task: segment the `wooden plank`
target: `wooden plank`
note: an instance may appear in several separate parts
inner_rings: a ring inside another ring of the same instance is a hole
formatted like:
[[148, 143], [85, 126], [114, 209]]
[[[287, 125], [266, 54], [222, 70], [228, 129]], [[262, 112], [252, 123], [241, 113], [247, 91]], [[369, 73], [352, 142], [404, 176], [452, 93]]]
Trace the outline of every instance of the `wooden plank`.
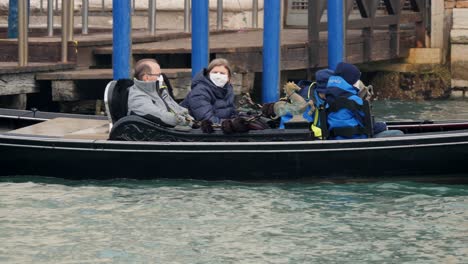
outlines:
[[[45, 63], [53, 61], [61, 61], [61, 49], [60, 42], [34, 42], [28, 41], [28, 62], [41, 62]], [[0, 61], [11, 62], [18, 62], [18, 43], [16, 39], [8, 40], [0, 39], [0, 47], [2, 47], [2, 52], [0, 52]], [[68, 61], [72, 62], [76, 61], [77, 53], [77, 46], [76, 42], [68, 42]]]
[[66, 70], [74, 68], [76, 66], [72, 63], [60, 63], [62, 62], [56, 63], [50, 62], [44, 63], [30, 62], [25, 66], [18, 66], [18, 62], [3, 62], [3, 60], [0, 64], [0, 74], [14, 74], [18, 73], [39, 72], [44, 72], [58, 70]]
[[[79, 69], [81, 70], [67, 71], [52, 72], [44, 73], [40, 73], [36, 74], [36, 80], [113, 80], [113, 69]], [[162, 69], [162, 73], [163, 72], [170, 78], [184, 77], [190, 75], [191, 69], [182, 68], [184, 69]]]
[[319, 65], [320, 57], [319, 49], [320, 43], [320, 21], [324, 11], [325, 7], [325, 1], [320, 1], [308, 0], [308, 7], [314, 7], [312, 8], [308, 8], [308, 40], [307, 44], [308, 50], [308, 65], [307, 65], [309, 77], [312, 77], [312, 69], [317, 67]]
[[86, 139], [103, 140], [107, 140], [109, 136], [109, 126], [108, 122], [103, 122], [103, 124], [102, 125], [79, 130], [74, 132], [68, 133], [63, 136], [64, 138], [77, 139]]
[[33, 73], [22, 73], [18, 74], [6, 74], [0, 75], [0, 95], [10, 95], [30, 93], [35, 93], [39, 92], [39, 88], [36, 84], [35, 79]]
[[55, 118], [47, 121], [30, 126], [10, 131], [7, 133], [15, 134], [30, 135], [43, 136], [64, 137], [65, 135], [75, 133], [80, 134], [79, 132], [80, 130], [82, 135], [86, 130], [91, 131], [93, 128], [95, 133], [97, 131], [103, 132], [102, 127], [108, 125], [108, 121], [106, 120], [79, 119], [75, 118]]

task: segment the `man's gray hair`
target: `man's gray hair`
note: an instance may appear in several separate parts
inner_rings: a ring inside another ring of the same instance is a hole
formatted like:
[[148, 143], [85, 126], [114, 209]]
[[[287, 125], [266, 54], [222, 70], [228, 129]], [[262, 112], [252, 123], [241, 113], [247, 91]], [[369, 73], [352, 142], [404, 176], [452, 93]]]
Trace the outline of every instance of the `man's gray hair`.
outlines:
[[138, 61], [135, 65], [134, 77], [139, 80], [142, 80], [142, 77], [146, 74], [151, 74], [151, 68], [149, 65], [150, 63], [154, 63], [158, 65], [160, 64], [155, 59], [145, 58], [147, 59], [142, 59]]

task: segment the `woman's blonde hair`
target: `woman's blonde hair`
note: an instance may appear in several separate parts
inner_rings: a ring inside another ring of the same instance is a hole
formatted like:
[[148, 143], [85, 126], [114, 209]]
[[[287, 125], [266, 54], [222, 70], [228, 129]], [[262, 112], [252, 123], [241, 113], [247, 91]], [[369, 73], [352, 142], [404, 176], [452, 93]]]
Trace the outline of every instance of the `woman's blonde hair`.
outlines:
[[220, 66], [224, 66], [228, 71], [228, 77], [231, 78], [232, 74], [231, 68], [228, 61], [226, 59], [222, 58], [218, 58], [213, 60], [209, 63], [207, 70], [209, 73], [215, 67]]

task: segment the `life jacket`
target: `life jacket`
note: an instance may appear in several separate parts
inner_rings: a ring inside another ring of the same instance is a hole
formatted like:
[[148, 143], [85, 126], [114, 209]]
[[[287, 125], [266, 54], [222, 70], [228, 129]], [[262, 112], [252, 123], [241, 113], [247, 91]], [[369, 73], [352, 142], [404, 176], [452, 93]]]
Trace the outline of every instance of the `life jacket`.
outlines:
[[368, 103], [362, 100], [358, 95], [358, 90], [339, 76], [333, 76], [329, 78], [325, 94], [326, 96], [326, 104], [325, 108], [326, 112], [327, 120], [326, 128], [329, 139], [354, 139], [371, 137], [371, 130], [370, 113]]

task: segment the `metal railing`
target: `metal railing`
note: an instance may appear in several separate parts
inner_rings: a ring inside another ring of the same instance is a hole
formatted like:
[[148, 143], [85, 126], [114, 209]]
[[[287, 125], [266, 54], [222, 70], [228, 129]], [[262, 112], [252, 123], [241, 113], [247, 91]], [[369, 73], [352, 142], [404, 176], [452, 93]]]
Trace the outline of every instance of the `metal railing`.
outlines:
[[[156, 30], [156, 0], [148, 0], [148, 30], [151, 35], [154, 35]], [[88, 34], [89, 8], [89, 0], [82, 0], [82, 34]], [[48, 36], [53, 36], [53, 7], [54, 5], [53, 0], [47, 0], [47, 28]], [[191, 9], [191, 0], [184, 0], [184, 32], [190, 32], [191, 23], [190, 19]], [[223, 0], [217, 0], [217, 30], [223, 29]], [[252, 28], [258, 28], [258, 0], [252, 0]], [[101, 0], [101, 9], [104, 13], [105, 9], [105, 0]], [[132, 13], [134, 13], [136, 8], [135, 0], [132, 0]], [[42, 13], [43, 7], [43, 0], [40, 0], [40, 9]], [[56, 11], [58, 11], [58, 0], [55, 0]], [[73, 4], [69, 6], [73, 7]]]
[[[68, 41], [73, 41], [74, 35], [74, 0], [61, 1], [61, 46], [62, 50], [61, 57], [61, 62], [67, 62], [68, 45]], [[18, 0], [18, 63], [21, 67], [27, 65], [28, 61], [28, 0]], [[58, 0], [47, 0], [47, 36], [52, 37], [54, 34], [54, 1], [55, 3], [55, 12], [59, 12]], [[148, 0], [148, 32], [153, 36], [156, 32], [156, 0]], [[82, 0], [82, 34], [89, 34], [89, 0]], [[191, 0], [184, 0], [184, 32], [191, 32]], [[223, 0], [217, 0], [217, 30], [223, 29]], [[258, 0], [252, 0], [252, 28], [258, 28]], [[44, 13], [44, 1], [40, 0], [40, 11]], [[135, 13], [136, 7], [135, 0], [132, 0], [132, 13]], [[101, 10], [105, 12], [105, 0], [101, 0]]]

